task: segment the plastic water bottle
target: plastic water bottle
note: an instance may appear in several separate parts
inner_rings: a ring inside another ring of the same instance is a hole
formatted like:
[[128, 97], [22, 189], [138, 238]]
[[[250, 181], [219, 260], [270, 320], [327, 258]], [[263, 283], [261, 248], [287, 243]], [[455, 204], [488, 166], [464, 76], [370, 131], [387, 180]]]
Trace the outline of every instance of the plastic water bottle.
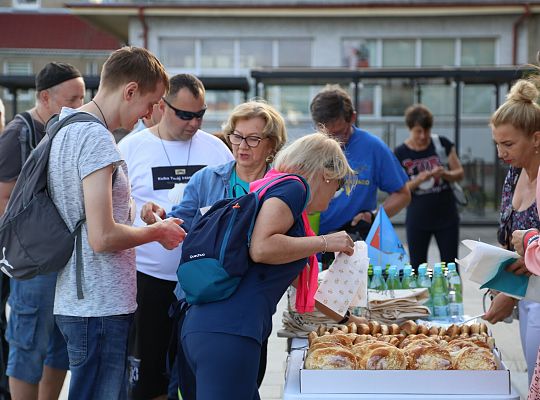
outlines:
[[430, 313], [433, 317], [433, 306], [431, 296], [431, 289], [432, 283], [430, 278], [427, 274], [427, 264], [421, 264], [418, 268], [417, 288], [427, 288], [428, 290], [429, 298], [424, 305], [430, 310]]
[[448, 276], [447, 274], [448, 288], [449, 314], [453, 318], [458, 318], [464, 315], [464, 311], [463, 307], [462, 286], [462, 282], [461, 278], [457, 272], [455, 263], [449, 263], [448, 266]]
[[442, 269], [440, 263], [434, 265], [433, 276], [431, 291], [432, 301], [433, 305], [434, 317], [438, 319], [443, 319], [448, 318], [449, 313], [448, 308], [448, 296], [447, 285], [446, 280], [442, 273]]
[[373, 276], [369, 285], [369, 289], [382, 290], [387, 290], [387, 286], [385, 280], [383, 279], [381, 266], [374, 266], [373, 269]]
[[394, 290], [401, 289], [401, 284], [398, 273], [397, 267], [396, 265], [392, 265], [389, 269], [386, 283], [389, 290]]
[[402, 289], [410, 289], [417, 288], [417, 283], [413, 276], [412, 275], [412, 266], [409, 264], [404, 266], [403, 275], [401, 286], [402, 284]]

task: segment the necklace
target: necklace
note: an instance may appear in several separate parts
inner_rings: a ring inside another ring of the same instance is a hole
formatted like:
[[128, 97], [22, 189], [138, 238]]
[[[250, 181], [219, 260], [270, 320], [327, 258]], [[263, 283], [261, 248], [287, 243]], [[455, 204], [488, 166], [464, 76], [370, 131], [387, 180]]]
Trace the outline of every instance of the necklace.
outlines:
[[[172, 164], [168, 154], [165, 147], [164, 142], [161, 136], [159, 128], [159, 124], [157, 124], [157, 133], [159, 138], [164, 152], [168, 161], [170, 167]], [[190, 155], [192, 140], [192, 138], [190, 138], [188, 150], [186, 165], [189, 165]]]
[[34, 108], [34, 111], [36, 115], [39, 119], [42, 124], [45, 125], [46, 123], [45, 119], [40, 115], [37, 109], [37, 108], [38, 107]]
[[108, 125], [105, 117], [99, 105], [92, 99], [91, 102], [94, 103], [101, 115], [103, 119], [103, 123], [104, 122], [107, 129], [108, 129]]

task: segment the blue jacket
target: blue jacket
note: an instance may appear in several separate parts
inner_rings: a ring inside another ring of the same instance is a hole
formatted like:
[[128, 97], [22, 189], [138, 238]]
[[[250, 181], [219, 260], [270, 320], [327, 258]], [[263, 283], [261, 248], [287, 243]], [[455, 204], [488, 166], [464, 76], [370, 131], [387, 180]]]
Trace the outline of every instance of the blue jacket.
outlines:
[[186, 185], [181, 203], [173, 207], [167, 216], [179, 218], [183, 220], [182, 228], [187, 231], [201, 216], [200, 209], [203, 207], [211, 206], [216, 202], [225, 198], [231, 197], [230, 192], [230, 178], [236, 161], [232, 161], [227, 163], [216, 166], [208, 166], [195, 173]]

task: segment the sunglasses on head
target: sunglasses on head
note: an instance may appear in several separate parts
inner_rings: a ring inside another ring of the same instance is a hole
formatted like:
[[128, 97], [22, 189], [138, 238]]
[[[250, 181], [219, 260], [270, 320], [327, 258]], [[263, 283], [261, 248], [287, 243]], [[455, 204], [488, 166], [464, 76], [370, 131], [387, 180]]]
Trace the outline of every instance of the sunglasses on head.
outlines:
[[195, 118], [199, 119], [203, 118], [204, 115], [207, 109], [206, 104], [203, 109], [197, 112], [186, 111], [176, 108], [169, 103], [165, 98], [161, 98], [165, 103], [169, 107], [174, 111], [176, 116], [180, 119], [185, 121], [189, 121]]

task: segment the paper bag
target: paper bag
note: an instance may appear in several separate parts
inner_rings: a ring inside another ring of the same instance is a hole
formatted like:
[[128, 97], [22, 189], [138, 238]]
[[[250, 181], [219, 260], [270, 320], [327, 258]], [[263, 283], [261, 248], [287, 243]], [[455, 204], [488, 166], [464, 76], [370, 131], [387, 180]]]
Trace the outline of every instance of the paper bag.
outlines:
[[355, 242], [355, 253], [350, 257], [343, 253], [338, 253], [335, 260], [326, 273], [325, 278], [320, 285], [315, 295], [315, 299], [340, 315], [344, 315], [353, 302], [355, 306], [367, 307], [367, 283], [369, 260], [367, 253], [367, 245], [363, 242]]
[[464, 258], [456, 261], [461, 267], [463, 271], [469, 274], [469, 279], [481, 285], [482, 288], [488, 288], [498, 290], [512, 297], [519, 299], [523, 298], [533, 301], [540, 302], [540, 277], [536, 276], [527, 277], [523, 275], [519, 276], [505, 270], [506, 267], [520, 257], [517, 253], [484, 243], [471, 240], [463, 240], [462, 243], [473, 251]]

